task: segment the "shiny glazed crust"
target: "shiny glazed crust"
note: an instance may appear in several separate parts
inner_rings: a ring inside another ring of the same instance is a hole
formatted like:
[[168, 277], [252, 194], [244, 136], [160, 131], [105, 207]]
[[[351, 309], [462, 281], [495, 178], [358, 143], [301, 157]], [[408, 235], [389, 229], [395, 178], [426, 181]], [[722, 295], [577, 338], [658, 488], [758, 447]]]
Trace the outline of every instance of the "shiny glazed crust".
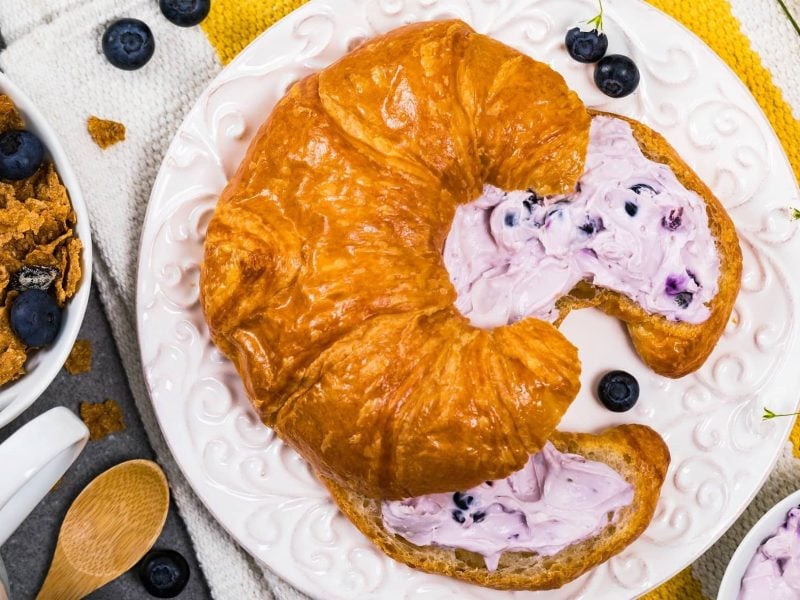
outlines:
[[[546, 442], [579, 390], [580, 365], [575, 347], [552, 325], [533, 318], [489, 331], [475, 329], [454, 309], [455, 294], [440, 255], [457, 206], [477, 198], [486, 182], [505, 189], [534, 189], [541, 195], [571, 192], [583, 171], [591, 115], [555, 71], [454, 20], [407, 26], [365, 44], [329, 68], [294, 85], [258, 132], [239, 170], [222, 195], [209, 226], [201, 275], [201, 302], [214, 342], [234, 363], [262, 420], [302, 455], [320, 475], [367, 497], [393, 499], [470, 487], [517, 471]], [[709, 322], [699, 326], [677, 323], [646, 313], [626, 298], [608, 291], [576, 289], [560, 305], [564, 315], [572, 308], [594, 305], [626, 321], [639, 354], [656, 372], [675, 377], [700, 367], [722, 333], [738, 289], [741, 260], [734, 229], [718, 201], [659, 135], [633, 121], [634, 130], [646, 154], [671, 166], [684, 184], [704, 196], [722, 259], [723, 275]]]
[[681, 377], [700, 368], [713, 350], [727, 325], [741, 285], [742, 256], [738, 238], [732, 221], [718, 199], [661, 135], [640, 122], [617, 115], [595, 112], [628, 121], [643, 153], [651, 160], [669, 166], [683, 186], [697, 193], [705, 201], [709, 225], [720, 259], [719, 289], [711, 304], [711, 315], [704, 323], [696, 324], [673, 322], [661, 316], [648, 313], [628, 297], [616, 292], [581, 283], [570, 294], [559, 301], [561, 312], [559, 322], [573, 309], [594, 306], [625, 322], [637, 352], [648, 366], [661, 375], [674, 378]]
[[518, 470], [545, 443], [578, 391], [580, 366], [575, 347], [552, 325], [532, 318], [491, 331], [474, 329], [454, 307], [455, 294], [440, 255], [457, 205], [478, 197], [485, 182], [512, 189], [534, 187], [541, 195], [571, 191], [583, 170], [591, 117], [555, 71], [453, 20], [408, 26], [366, 44], [327, 69], [294, 85], [256, 136], [238, 172], [223, 193], [208, 229], [201, 279], [201, 301], [214, 343], [233, 361], [261, 418], [322, 474], [374, 498], [398, 498], [465, 487]]
[[641, 535], [651, 521], [670, 460], [668, 449], [658, 434], [648, 427], [639, 425], [625, 425], [607, 430], [600, 435], [564, 433], [555, 432], [551, 440], [558, 449], [608, 464], [634, 486], [634, 501], [619, 513], [618, 520], [594, 537], [566, 548], [554, 556], [546, 557], [531, 553], [504, 553], [495, 572], [488, 571], [481, 556], [471, 552], [431, 546], [420, 547], [387, 532], [383, 527], [379, 501], [360, 495], [329, 480], [324, 480], [339, 508], [368, 538], [392, 558], [417, 569], [453, 577], [489, 587], [512, 590], [542, 590], [558, 588], [618, 553]]

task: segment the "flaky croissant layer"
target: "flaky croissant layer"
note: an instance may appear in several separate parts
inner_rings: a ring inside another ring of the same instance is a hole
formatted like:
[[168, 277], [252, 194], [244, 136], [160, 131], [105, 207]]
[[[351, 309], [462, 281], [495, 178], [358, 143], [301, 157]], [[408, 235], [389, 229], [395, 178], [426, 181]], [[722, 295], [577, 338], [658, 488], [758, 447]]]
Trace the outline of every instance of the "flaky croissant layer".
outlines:
[[[208, 229], [201, 279], [201, 300], [214, 342], [234, 363], [259, 414], [323, 476], [372, 498], [393, 499], [465, 488], [515, 472], [545, 444], [579, 389], [580, 365], [575, 347], [552, 325], [532, 318], [491, 330], [477, 330], [454, 308], [455, 294], [442, 259], [442, 249], [457, 207], [478, 197], [485, 183], [508, 190], [533, 188], [541, 196], [570, 192], [583, 172], [591, 116], [558, 72], [453, 20], [407, 26], [365, 44], [330, 67], [294, 85], [258, 132], [239, 170], [224, 191]], [[639, 328], [644, 317], [628, 304], [618, 310], [602, 306]], [[671, 347], [684, 350], [693, 336]], [[661, 357], [661, 363], [673, 368], [672, 356]], [[639, 333], [636, 344], [650, 343]]]

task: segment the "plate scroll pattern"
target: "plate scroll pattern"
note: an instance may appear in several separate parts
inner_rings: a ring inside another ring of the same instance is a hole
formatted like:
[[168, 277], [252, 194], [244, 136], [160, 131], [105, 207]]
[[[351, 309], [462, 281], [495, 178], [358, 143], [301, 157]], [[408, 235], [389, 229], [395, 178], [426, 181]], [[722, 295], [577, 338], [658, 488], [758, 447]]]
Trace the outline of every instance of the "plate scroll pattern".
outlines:
[[[313, 0], [260, 37], [211, 84], [190, 113], [167, 154], [151, 198], [142, 242], [138, 294], [139, 334], [147, 383], [164, 433], [188, 479], [214, 515], [247, 550], [293, 584], [315, 596], [330, 598], [537, 598], [537, 593], [499, 593], [416, 572], [385, 558], [342, 517], [300, 458], [258, 421], [231, 366], [212, 345], [198, 304], [198, 278], [204, 233], [218, 195], [233, 173], [266, 112], [295, 81], [329, 64], [370, 36], [416, 20], [455, 17], [557, 68], [588, 105], [637, 117], [662, 131], [725, 202], [740, 230], [745, 260], [743, 290], [724, 338], [700, 373], [674, 382], [649, 373], [628, 347], [621, 329], [610, 332], [620, 349], [612, 351], [614, 364], [638, 374], [645, 400], [625, 419], [650, 424], [666, 437], [674, 458], [656, 517], [645, 535], [624, 553], [547, 598], [616, 598], [638, 595], [683, 568], [720, 535], [749, 501], [768, 471], [788, 433], [788, 421], [764, 423], [759, 418], [765, 399], [776, 412], [795, 408], [800, 372], [788, 366], [798, 358], [796, 313], [799, 292], [787, 269], [800, 244], [784, 208], [798, 194], [789, 167], [767, 122], [739, 81], [708, 49], [676, 23], [638, 0], [608, 1], [608, 28], [613, 50], [632, 54], [644, 72], [640, 92], [624, 100], [611, 102], [594, 89], [588, 69], [570, 61], [560, 45], [563, 32], [579, 18], [591, 16], [594, 3], [585, 0]], [[565, 418], [565, 428], [598, 429], [623, 420], [600, 409], [585, 390]], [[600, 353], [593, 345], [591, 332], [573, 335], [585, 362], [583, 388], [588, 391]], [[587, 313], [580, 322], [608, 326], [607, 319]]]

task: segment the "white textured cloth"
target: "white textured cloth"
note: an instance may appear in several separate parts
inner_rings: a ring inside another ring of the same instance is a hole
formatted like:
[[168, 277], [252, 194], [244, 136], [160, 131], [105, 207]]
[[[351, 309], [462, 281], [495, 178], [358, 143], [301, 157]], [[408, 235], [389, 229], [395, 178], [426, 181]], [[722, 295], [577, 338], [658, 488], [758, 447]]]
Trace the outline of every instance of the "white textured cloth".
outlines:
[[[161, 17], [155, 0], [0, 0], [0, 28], [9, 48], [0, 54], [0, 67], [29, 94], [55, 128], [78, 174], [90, 213], [95, 245], [96, 279], [137, 404], [154, 449], [169, 478], [173, 495], [187, 526], [214, 597], [222, 600], [291, 599], [303, 597], [241, 551], [197, 500], [173, 460], [159, 430], [144, 385], [135, 332], [134, 299], [139, 234], [151, 186], [169, 142], [192, 103], [221, 66], [200, 28], [178, 29]], [[800, 116], [800, 40], [775, 0], [730, 0], [737, 18], [793, 107], [795, 116]], [[759, 497], [723, 539], [697, 562], [693, 571], [710, 599], [714, 597], [727, 560], [748, 528], [777, 499], [800, 486], [800, 466], [789, 449]], [[106, 23], [123, 16], [142, 18], [156, 34], [157, 53], [149, 65], [134, 75], [111, 68], [102, 55], [99, 43]], [[91, 115], [120, 121], [127, 126], [128, 140], [103, 152], [93, 143], [86, 132], [86, 118]], [[800, 16], [800, 0], [787, 0], [795, 13]]]

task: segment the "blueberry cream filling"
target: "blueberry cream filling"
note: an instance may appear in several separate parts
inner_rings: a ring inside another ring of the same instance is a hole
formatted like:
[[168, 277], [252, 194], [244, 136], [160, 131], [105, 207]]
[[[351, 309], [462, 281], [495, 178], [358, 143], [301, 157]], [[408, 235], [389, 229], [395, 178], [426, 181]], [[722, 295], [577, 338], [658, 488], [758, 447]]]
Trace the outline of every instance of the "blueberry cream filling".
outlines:
[[388, 532], [401, 536], [417, 546], [434, 545], [471, 551], [483, 555], [487, 570], [496, 571], [502, 552], [533, 552], [549, 557], [571, 545], [599, 534], [609, 524], [616, 522], [620, 510], [632, 503], [634, 495], [633, 488], [621, 475], [604, 463], [589, 460], [574, 454], [562, 453], [548, 442], [541, 451], [531, 457], [523, 468], [504, 479], [488, 481], [463, 492], [431, 494], [382, 504], [383, 523]]
[[592, 120], [585, 170], [574, 194], [540, 199], [533, 191], [504, 191], [487, 184], [480, 198], [457, 209], [444, 249], [444, 262], [458, 295], [456, 306], [476, 327], [489, 328], [512, 323], [529, 316], [553, 322], [560, 316], [555, 303], [582, 280], [624, 294], [650, 313], [659, 314], [674, 322], [703, 323], [710, 315], [709, 304], [718, 291], [720, 265], [703, 198], [683, 186], [668, 166], [648, 160], [642, 153], [627, 121], [599, 115]]
[[793, 600], [800, 599], [800, 508], [793, 508], [789, 512], [785, 523], [770, 537], [763, 542], [750, 562], [742, 580], [738, 600], [760, 600], [766, 598], [773, 600]]

